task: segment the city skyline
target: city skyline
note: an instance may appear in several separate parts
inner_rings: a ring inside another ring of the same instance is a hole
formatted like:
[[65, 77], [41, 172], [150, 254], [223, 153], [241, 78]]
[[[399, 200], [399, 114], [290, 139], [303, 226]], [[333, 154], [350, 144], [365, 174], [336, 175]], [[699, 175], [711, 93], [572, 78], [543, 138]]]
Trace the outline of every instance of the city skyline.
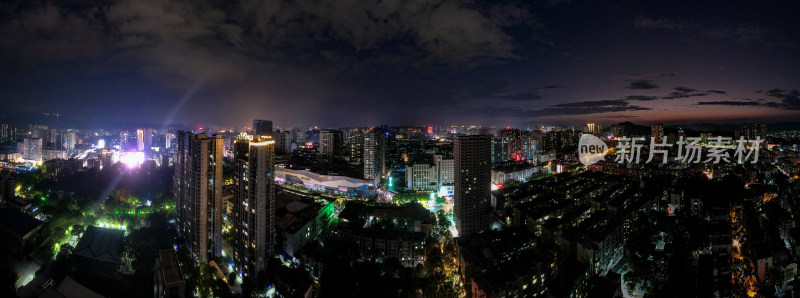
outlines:
[[386, 3], [347, 8], [345, 3], [244, 2], [223, 7], [208, 3], [118, 1], [109, 4], [7, 3], [0, 29], [4, 37], [1, 45], [4, 117], [57, 112], [93, 128], [111, 123], [133, 123], [242, 126], [261, 116], [287, 126], [316, 125], [323, 127], [434, 124], [521, 126], [531, 123], [562, 124], [591, 121], [608, 124], [624, 121], [673, 124], [708, 122], [734, 123], [752, 120], [774, 122], [796, 120], [800, 110], [798, 86], [797, 26], [792, 26], [792, 12], [798, 11], [798, 3], [735, 3], [720, 5], [685, 2], [596, 4], [554, 1], [476, 3], [439, 1], [399, 4]]
[[155, 297], [159, 298], [324, 297], [796, 297], [800, 291], [800, 57], [800, 1], [375, 0], [72, 0], [0, 1], [0, 246], [0, 297]]

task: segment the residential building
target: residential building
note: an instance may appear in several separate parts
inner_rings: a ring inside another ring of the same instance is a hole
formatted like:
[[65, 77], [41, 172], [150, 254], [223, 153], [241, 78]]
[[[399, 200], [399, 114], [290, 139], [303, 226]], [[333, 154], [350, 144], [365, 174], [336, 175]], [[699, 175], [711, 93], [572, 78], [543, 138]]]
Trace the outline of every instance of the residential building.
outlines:
[[235, 162], [233, 222], [233, 236], [234, 262], [235, 270], [245, 279], [253, 279], [264, 272], [268, 259], [274, 255], [275, 249], [276, 226], [275, 199], [275, 142], [270, 134], [250, 136], [244, 135], [238, 138], [235, 144]]
[[465, 236], [485, 230], [489, 227], [488, 204], [491, 194], [491, 137], [486, 135], [468, 135], [455, 138], [454, 149], [455, 190], [454, 199], [454, 220], [460, 233]]
[[182, 233], [186, 237], [189, 248], [197, 261], [204, 263], [208, 261], [209, 257], [220, 256], [222, 251], [222, 187], [224, 183], [222, 173], [223, 140], [219, 135], [209, 136], [204, 133], [195, 134], [187, 131], [179, 131], [178, 136], [178, 147], [175, 154], [174, 192], [176, 197], [178, 226]]
[[378, 129], [373, 129], [369, 133], [364, 134], [363, 153], [364, 179], [375, 180], [377, 185], [380, 180], [385, 173], [385, 158], [386, 136], [384, 132]]
[[320, 132], [319, 151], [322, 157], [322, 161], [331, 161], [336, 158], [342, 155], [343, 147], [343, 136], [341, 131], [333, 130], [324, 130]]

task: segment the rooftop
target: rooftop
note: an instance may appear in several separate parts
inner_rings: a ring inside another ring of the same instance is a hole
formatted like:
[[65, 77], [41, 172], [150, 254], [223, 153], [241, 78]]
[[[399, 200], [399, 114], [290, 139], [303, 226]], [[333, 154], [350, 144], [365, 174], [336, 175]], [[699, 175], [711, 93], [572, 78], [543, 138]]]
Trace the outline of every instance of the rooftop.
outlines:
[[184, 277], [181, 269], [179, 265], [176, 253], [174, 250], [169, 249], [167, 250], [160, 250], [159, 253], [160, 265], [164, 282], [164, 284], [170, 285], [168, 284], [180, 283], [184, 282]]
[[122, 245], [125, 232], [121, 230], [102, 228], [94, 226], [89, 226], [74, 249], [73, 254], [95, 259], [111, 262], [119, 262], [123, 248]]
[[38, 296], [41, 298], [102, 298], [103, 296], [80, 284], [69, 277], [66, 277], [58, 286], [57, 288], [49, 287], [45, 290]]
[[39, 220], [21, 212], [13, 208], [5, 207], [0, 208], [0, 226], [22, 237], [30, 233], [43, 223]]

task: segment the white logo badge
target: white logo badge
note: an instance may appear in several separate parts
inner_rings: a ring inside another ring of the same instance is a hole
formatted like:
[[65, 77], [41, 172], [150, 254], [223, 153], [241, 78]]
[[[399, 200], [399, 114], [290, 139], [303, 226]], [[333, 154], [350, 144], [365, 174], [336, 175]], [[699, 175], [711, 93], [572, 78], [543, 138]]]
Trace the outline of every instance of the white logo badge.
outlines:
[[579, 140], [578, 153], [580, 162], [587, 166], [595, 163], [603, 159], [608, 152], [608, 146], [600, 139], [593, 135], [587, 134], [583, 134]]

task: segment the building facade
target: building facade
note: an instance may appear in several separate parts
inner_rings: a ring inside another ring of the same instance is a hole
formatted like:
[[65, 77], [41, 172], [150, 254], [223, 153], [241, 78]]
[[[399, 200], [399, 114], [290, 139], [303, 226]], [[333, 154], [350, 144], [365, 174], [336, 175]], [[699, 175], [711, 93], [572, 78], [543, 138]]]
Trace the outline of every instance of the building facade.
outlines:
[[498, 136], [500, 137], [493, 137], [492, 139], [491, 150], [492, 162], [501, 162], [508, 161], [510, 157], [510, 146], [508, 137]]
[[414, 164], [406, 167], [405, 171], [406, 175], [407, 188], [411, 190], [420, 191], [431, 191], [436, 190], [436, 167], [425, 163], [420, 164]]
[[275, 154], [287, 154], [291, 153], [292, 149], [291, 150], [292, 144], [292, 137], [290, 131], [277, 131], [273, 133], [273, 140], [276, 142], [275, 147]]
[[442, 155], [433, 155], [434, 165], [436, 169], [436, 174], [437, 190], [443, 185], [452, 185], [454, 182], [454, 159], [451, 157], [446, 157]]
[[274, 254], [275, 238], [275, 168], [274, 164], [275, 148], [275, 142], [270, 135], [258, 135], [254, 136], [241, 136], [235, 143], [235, 165], [233, 221], [234, 257], [235, 270], [245, 279], [255, 278], [266, 269], [267, 260]]
[[144, 130], [142, 129], [137, 129], [136, 134], [137, 132], [137, 151], [143, 151], [144, 149]]
[[320, 132], [319, 152], [323, 160], [329, 161], [336, 157], [342, 156], [343, 146], [343, 136], [341, 131], [331, 130], [324, 130]]
[[345, 140], [345, 147], [346, 153], [349, 157], [349, 161], [356, 164], [362, 162], [363, 160], [364, 138], [364, 134], [362, 130], [358, 128], [353, 128], [346, 131]]
[[24, 138], [23, 143], [23, 159], [37, 162], [41, 162], [43, 157], [42, 138]]
[[487, 205], [491, 195], [491, 137], [486, 135], [457, 136], [454, 145], [455, 189], [454, 200], [454, 217], [457, 228], [462, 236], [470, 235], [484, 230], [489, 227], [489, 218]]
[[175, 157], [174, 191], [176, 199], [179, 229], [186, 238], [189, 249], [198, 261], [204, 263], [208, 261], [209, 257], [220, 256], [222, 252], [222, 187], [224, 183], [222, 174], [223, 156], [223, 139], [219, 136], [209, 136], [204, 133], [196, 134], [186, 131], [179, 131], [178, 136], [178, 146]]
[[380, 181], [381, 177], [385, 174], [385, 151], [386, 141], [385, 134], [381, 131], [374, 129], [364, 135], [363, 150], [364, 180], [365, 179]]

